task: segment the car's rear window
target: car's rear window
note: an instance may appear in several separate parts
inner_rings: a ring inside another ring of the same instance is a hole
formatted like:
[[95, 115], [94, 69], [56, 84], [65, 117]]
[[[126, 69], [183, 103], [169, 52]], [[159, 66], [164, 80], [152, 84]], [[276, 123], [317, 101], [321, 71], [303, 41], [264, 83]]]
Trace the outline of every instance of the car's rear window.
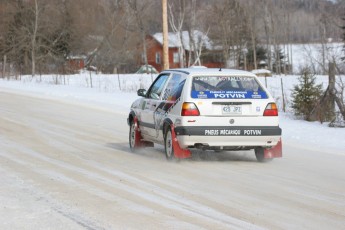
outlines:
[[191, 95], [192, 98], [207, 99], [211, 98], [214, 99], [263, 99], [267, 98], [267, 94], [254, 77], [246, 76], [193, 76]]

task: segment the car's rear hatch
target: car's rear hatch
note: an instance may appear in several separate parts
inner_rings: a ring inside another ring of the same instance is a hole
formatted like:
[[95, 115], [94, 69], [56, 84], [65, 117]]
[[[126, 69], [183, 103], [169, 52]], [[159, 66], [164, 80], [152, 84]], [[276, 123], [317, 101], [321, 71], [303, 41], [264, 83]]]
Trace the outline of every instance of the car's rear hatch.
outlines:
[[229, 119], [235, 119], [235, 125], [248, 126], [259, 125], [278, 126], [278, 117], [264, 116], [264, 113], [270, 103], [274, 103], [274, 101], [266, 90], [259, 82], [255, 76], [193, 76], [191, 83], [191, 88], [190, 99], [196, 106], [199, 111], [199, 116], [195, 125], [229, 125]]

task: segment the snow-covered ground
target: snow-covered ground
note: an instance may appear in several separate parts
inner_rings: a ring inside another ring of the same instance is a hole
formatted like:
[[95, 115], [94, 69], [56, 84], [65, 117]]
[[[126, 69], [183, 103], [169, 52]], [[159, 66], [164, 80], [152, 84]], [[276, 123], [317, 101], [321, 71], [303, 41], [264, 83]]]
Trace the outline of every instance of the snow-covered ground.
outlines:
[[[89, 72], [80, 75], [62, 76], [22, 77], [21, 81], [0, 80], [0, 229], [64, 229], [242, 229], [343, 229], [345, 222], [345, 187], [344, 183], [345, 141], [345, 129], [329, 128], [326, 124], [312, 123], [294, 119], [290, 112], [280, 113], [280, 122], [283, 132], [283, 157], [267, 164], [257, 163], [253, 152], [248, 151], [238, 152], [211, 153], [207, 156], [195, 154], [192, 158], [175, 164], [166, 162], [162, 146], [157, 145], [132, 154], [128, 146], [128, 127], [126, 120], [131, 102], [137, 98], [136, 89], [149, 86], [154, 76], [146, 75], [92, 75], [92, 89]], [[281, 106], [281, 77], [266, 78], [268, 87]], [[296, 76], [283, 77], [284, 93], [288, 97], [292, 84], [297, 83]], [[320, 76], [318, 82], [326, 82], [328, 77]]]
[[[4, 91], [9, 90], [14, 90], [18, 92], [29, 93], [35, 96], [53, 98], [60, 98], [65, 100], [76, 101], [99, 106], [103, 106], [127, 114], [131, 104], [137, 97], [136, 90], [140, 88], [148, 88], [152, 81], [157, 75], [138, 74], [130, 75], [108, 75], [91, 73], [91, 79], [89, 71], [80, 74], [63, 76], [61, 75], [49, 75], [37, 76], [33, 78], [30, 76], [22, 76], [20, 81], [8, 80], [0, 79], [0, 90]], [[283, 131], [283, 140], [289, 142], [295, 142], [305, 146], [317, 147], [319, 149], [327, 149], [333, 152], [345, 154], [345, 128], [329, 128], [327, 122], [322, 124], [318, 122], [308, 122], [296, 119], [293, 115], [292, 111], [289, 106], [291, 103], [291, 91], [294, 85], [298, 84], [298, 76], [295, 75], [266, 77], [266, 79], [260, 76], [260, 79], [267, 87], [275, 99], [280, 109], [280, 124]], [[316, 76], [316, 84], [322, 84], [324, 89], [328, 86], [328, 76]], [[282, 110], [283, 97], [282, 92], [284, 93], [286, 109], [285, 113]], [[341, 76], [344, 80], [345, 83], [345, 76]], [[281, 86], [283, 81], [283, 92]]]

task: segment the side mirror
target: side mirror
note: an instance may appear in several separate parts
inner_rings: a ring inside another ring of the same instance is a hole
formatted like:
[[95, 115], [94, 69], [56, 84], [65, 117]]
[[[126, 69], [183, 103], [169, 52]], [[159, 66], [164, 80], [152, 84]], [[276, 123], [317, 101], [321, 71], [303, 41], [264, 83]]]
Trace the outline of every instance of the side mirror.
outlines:
[[145, 97], [147, 92], [146, 89], [140, 89], [137, 91], [137, 95], [140, 96]]

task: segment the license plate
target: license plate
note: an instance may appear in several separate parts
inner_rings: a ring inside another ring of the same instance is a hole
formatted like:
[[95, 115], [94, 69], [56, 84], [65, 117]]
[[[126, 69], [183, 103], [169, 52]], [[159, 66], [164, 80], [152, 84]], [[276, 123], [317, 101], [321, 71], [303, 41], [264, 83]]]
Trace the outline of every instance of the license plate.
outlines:
[[236, 105], [237, 106], [229, 105], [223, 105], [222, 108], [222, 114], [228, 114], [226, 115], [233, 114], [242, 114], [242, 106]]

